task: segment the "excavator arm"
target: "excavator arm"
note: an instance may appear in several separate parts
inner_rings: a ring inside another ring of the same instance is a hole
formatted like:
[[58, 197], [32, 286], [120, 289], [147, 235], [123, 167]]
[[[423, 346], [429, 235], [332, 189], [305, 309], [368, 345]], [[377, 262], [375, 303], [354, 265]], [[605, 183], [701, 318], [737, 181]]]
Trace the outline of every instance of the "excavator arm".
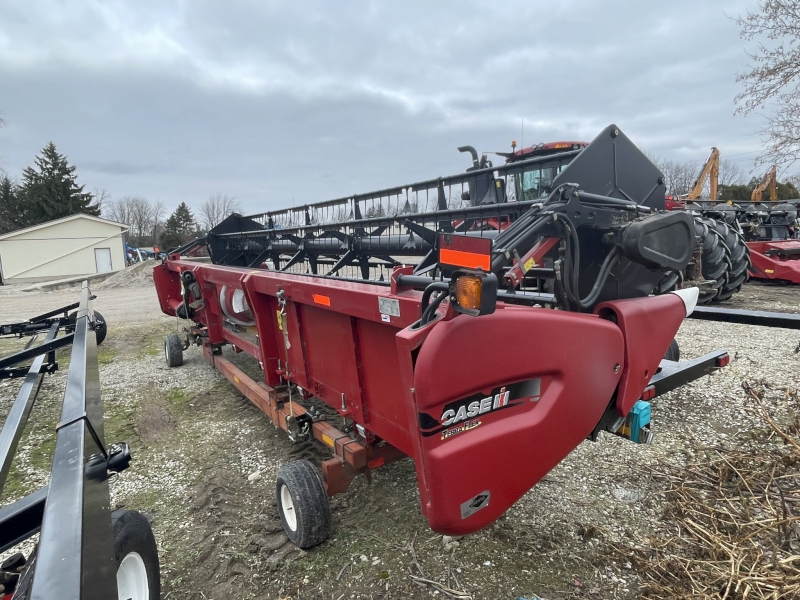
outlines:
[[710, 178], [710, 199], [714, 202], [717, 198], [719, 174], [719, 169], [720, 155], [719, 151], [716, 147], [712, 147], [712, 151], [692, 189], [687, 196], [687, 200], [697, 200], [701, 195], [706, 178]]
[[763, 193], [769, 186], [770, 200], [774, 202], [777, 198], [776, 166], [772, 166], [772, 167], [765, 176], [763, 180], [753, 191], [751, 195], [751, 201], [756, 202], [761, 202]]

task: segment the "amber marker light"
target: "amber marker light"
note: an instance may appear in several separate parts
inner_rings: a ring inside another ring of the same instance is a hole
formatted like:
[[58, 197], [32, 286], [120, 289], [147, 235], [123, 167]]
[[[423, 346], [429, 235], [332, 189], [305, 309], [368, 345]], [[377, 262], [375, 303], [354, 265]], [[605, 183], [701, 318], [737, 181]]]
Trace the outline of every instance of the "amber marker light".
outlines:
[[496, 275], [479, 270], [469, 270], [463, 269], [454, 271], [451, 276], [449, 291], [451, 304], [456, 312], [474, 316], [490, 314], [494, 312], [497, 304], [497, 279]]
[[460, 307], [472, 310], [479, 310], [481, 306], [481, 300], [482, 282], [480, 278], [473, 276], [461, 276], [456, 281], [455, 289], [456, 301]]

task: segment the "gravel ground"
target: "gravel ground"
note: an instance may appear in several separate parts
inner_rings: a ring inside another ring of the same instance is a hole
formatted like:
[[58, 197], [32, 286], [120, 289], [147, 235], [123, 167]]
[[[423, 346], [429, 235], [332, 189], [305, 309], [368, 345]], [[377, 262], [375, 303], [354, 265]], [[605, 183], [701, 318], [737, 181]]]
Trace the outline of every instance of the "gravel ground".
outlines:
[[[347, 492], [332, 499], [335, 531], [328, 542], [306, 553], [293, 547], [282, 532], [274, 499], [274, 478], [279, 466], [291, 458], [324, 456], [316, 446], [295, 446], [204, 361], [198, 348], [188, 350], [184, 367], [168, 370], [161, 355], [163, 336], [176, 329], [176, 321], [160, 314], [153, 286], [98, 289], [95, 304], [109, 322], [109, 336], [100, 351], [107, 442], [123, 439], [131, 443], [135, 463], [112, 482], [113, 505], [140, 509], [151, 517], [161, 551], [163, 592], [166, 598], [294, 598], [412, 598], [449, 597], [428, 584], [411, 580], [413, 574], [480, 598], [635, 598], [641, 578], [629, 562], [609, 557], [608, 546], [631, 546], [665, 527], [665, 494], [650, 474], [665, 464], [678, 468], [695, 455], [696, 446], [734, 446], [761, 425], [748, 409], [741, 383], [767, 381], [773, 391], [764, 401], [779, 415], [783, 390], [800, 387], [800, 332], [688, 320], [677, 335], [684, 359], [722, 348], [730, 351], [731, 366], [656, 399], [653, 404], [654, 444], [644, 447], [604, 434], [597, 443], [584, 442], [493, 526], [457, 540], [432, 533], [421, 515], [413, 465], [405, 460], [374, 472], [371, 485], [359, 477]], [[65, 381], [65, 370], [48, 379], [3, 496], [6, 503], [46, 482], [52, 434]], [[0, 291], [0, 323], [75, 301], [75, 291], [24, 294], [8, 289]], [[800, 312], [800, 289], [749, 284], [736, 298], [736, 307]], [[16, 389], [14, 382], [0, 382], [0, 416], [5, 416]], [[225, 352], [247, 369], [258, 370], [241, 355]]]

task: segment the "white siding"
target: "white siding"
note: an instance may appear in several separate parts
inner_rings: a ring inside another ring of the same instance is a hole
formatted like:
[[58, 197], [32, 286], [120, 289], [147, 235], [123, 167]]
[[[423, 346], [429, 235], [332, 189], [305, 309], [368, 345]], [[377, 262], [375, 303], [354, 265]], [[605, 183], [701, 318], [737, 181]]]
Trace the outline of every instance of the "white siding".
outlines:
[[31, 231], [24, 231], [0, 240], [0, 264], [4, 282], [40, 281], [92, 274], [97, 273], [94, 248], [107, 248], [111, 250], [112, 270], [116, 271], [125, 268], [124, 244], [122, 238], [123, 226], [87, 218], [78, 218], [62, 222], [57, 221]]

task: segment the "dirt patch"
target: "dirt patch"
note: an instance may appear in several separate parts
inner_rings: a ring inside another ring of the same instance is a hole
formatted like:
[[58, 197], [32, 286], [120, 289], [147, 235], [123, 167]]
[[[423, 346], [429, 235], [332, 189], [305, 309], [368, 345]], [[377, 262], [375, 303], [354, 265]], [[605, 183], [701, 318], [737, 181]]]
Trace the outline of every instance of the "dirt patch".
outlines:
[[158, 261], [150, 260], [137, 263], [118, 272], [101, 282], [93, 286], [93, 289], [102, 290], [124, 287], [141, 287], [153, 285], [153, 268], [161, 263]]

